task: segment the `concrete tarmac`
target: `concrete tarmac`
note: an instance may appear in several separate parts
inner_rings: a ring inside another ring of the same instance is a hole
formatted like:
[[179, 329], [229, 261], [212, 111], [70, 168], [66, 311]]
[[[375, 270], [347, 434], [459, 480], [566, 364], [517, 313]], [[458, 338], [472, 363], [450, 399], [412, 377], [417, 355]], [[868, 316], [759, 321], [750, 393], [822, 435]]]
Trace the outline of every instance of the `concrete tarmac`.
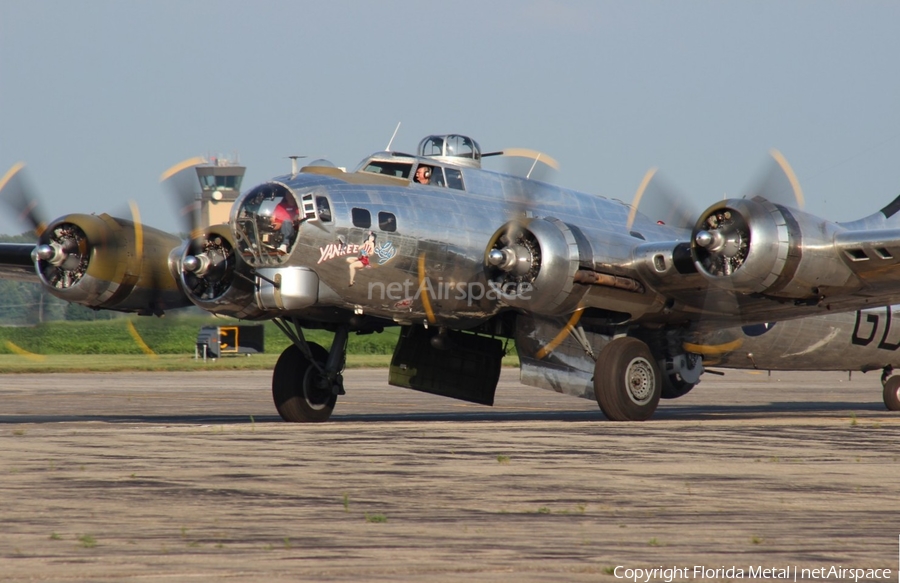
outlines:
[[[729, 372], [723, 377], [709, 376], [683, 399], [663, 402], [653, 420], [641, 423], [606, 422], [594, 402], [519, 385], [516, 370], [504, 370], [494, 409], [387, 386], [385, 370], [348, 370], [344, 395], [330, 423], [303, 425], [281, 423], [272, 405], [268, 372], [0, 375], [0, 581], [631, 581], [638, 575], [626, 569], [684, 568], [647, 579], [733, 580], [766, 577], [750, 568], [769, 568], [798, 580], [853, 580], [862, 568], [863, 579], [898, 580], [898, 537], [900, 533], [900, 415], [884, 410], [878, 373], [772, 373]], [[817, 577], [812, 570], [822, 568], [843, 576]]]

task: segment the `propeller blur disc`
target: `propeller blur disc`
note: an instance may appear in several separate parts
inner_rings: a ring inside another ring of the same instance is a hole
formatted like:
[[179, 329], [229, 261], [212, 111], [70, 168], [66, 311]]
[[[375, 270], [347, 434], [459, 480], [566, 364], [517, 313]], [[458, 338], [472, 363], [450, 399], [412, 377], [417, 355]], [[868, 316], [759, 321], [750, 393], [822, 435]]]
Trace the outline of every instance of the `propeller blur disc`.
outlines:
[[10, 168], [0, 180], [0, 198], [15, 214], [18, 221], [33, 231], [39, 237], [46, 229], [47, 223], [44, 217], [39, 200], [26, 176], [25, 163], [19, 162]]
[[189, 235], [190, 239], [195, 239], [202, 235], [200, 215], [200, 201], [197, 195], [197, 177], [195, 173], [187, 171], [208, 161], [202, 157], [192, 157], [174, 165], [160, 175], [160, 182], [166, 185], [174, 197], [182, 219], [182, 223]]

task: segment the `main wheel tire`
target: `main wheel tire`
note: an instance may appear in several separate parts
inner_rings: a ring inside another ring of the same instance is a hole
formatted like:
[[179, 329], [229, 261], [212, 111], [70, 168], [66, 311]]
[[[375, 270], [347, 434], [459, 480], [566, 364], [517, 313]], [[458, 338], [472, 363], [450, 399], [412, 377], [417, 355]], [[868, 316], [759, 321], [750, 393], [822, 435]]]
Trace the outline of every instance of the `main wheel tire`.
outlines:
[[[323, 422], [328, 420], [332, 413], [337, 399], [330, 387], [322, 388], [318, 382], [321, 378], [321, 374], [293, 343], [283, 351], [276, 364], [273, 373], [272, 389], [275, 405], [282, 419], [289, 422]], [[318, 344], [309, 343], [310, 351], [316, 362], [323, 366], [328, 357], [328, 352]]]
[[605, 416], [612, 421], [642, 421], [650, 418], [657, 408], [661, 394], [661, 374], [655, 359], [645, 343], [634, 338], [624, 337], [614, 339], [602, 349], [595, 364], [594, 379], [594, 390], [597, 401]]
[[673, 399], [681, 397], [685, 395], [693, 389], [697, 385], [685, 382], [678, 374], [662, 375], [661, 396], [662, 399]]
[[890, 376], [883, 385], [883, 398], [886, 408], [891, 411], [900, 411], [900, 376]]

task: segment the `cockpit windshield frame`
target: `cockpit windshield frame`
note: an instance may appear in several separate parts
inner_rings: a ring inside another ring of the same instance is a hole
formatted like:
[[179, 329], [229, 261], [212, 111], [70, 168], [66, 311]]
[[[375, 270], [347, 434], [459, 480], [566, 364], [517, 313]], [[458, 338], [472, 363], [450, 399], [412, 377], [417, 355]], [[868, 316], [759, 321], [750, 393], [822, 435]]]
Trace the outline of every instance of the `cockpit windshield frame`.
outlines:
[[298, 229], [302, 219], [297, 199], [291, 189], [285, 185], [277, 182], [269, 182], [256, 187], [243, 196], [233, 215], [233, 230], [239, 252], [247, 258], [250, 263], [258, 266], [277, 265], [283, 263], [296, 241]]
[[396, 177], [397, 178], [409, 179], [413, 164], [412, 162], [391, 160], [385, 160], [373, 158], [366, 161], [359, 171], [373, 174], [377, 174]]

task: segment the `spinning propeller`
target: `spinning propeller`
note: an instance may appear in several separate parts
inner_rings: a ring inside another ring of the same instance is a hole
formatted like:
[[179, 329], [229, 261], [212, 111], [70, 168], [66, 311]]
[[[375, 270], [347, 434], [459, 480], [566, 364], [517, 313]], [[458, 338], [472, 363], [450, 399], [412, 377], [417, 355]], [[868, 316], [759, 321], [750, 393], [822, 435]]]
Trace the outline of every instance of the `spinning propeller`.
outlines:
[[198, 297], [213, 297], [217, 295], [217, 286], [221, 283], [227, 269], [229, 252], [221, 238], [211, 240], [205, 236], [200, 213], [201, 202], [197, 194], [196, 174], [193, 168], [207, 162], [204, 157], [194, 157], [182, 161], [174, 165], [161, 174], [160, 182], [170, 193], [177, 206], [183, 231], [188, 233], [188, 244], [180, 263], [180, 268], [186, 284], [191, 292]]
[[[644, 176], [633, 199], [627, 225], [630, 230], [639, 211], [650, 219], [678, 228], [693, 229], [703, 210], [699, 205], [677, 190], [662, 177], [656, 168], [652, 168]], [[804, 196], [796, 175], [784, 156], [777, 150], [773, 149], [769, 151], [771, 158], [744, 198], [760, 196], [772, 203], [803, 209], [805, 202]]]
[[206, 159], [202, 157], [191, 157], [174, 165], [161, 174], [159, 181], [170, 193], [178, 209], [182, 228], [192, 240], [202, 235], [200, 211], [200, 200], [197, 194], [197, 175], [193, 171], [196, 166], [207, 163]]
[[209, 312], [241, 318], [256, 317], [261, 311], [254, 300], [255, 284], [246, 276], [252, 271], [236, 251], [230, 226], [226, 224], [204, 226], [200, 212], [201, 202], [197, 192], [197, 175], [194, 170], [196, 166], [206, 163], [205, 159], [198, 157], [185, 160], [173, 166], [161, 175], [160, 180], [173, 197], [179, 209], [183, 230], [189, 233], [189, 238], [180, 257], [174, 258], [178, 277], [182, 282], [191, 302]]
[[[501, 284], [533, 282], [541, 266], [541, 250], [533, 234], [525, 227], [536, 199], [533, 185], [529, 182], [525, 182], [522, 189], [506, 197], [506, 223], [492, 238], [485, 256], [485, 263], [489, 270], [491, 280]], [[508, 148], [501, 151], [486, 153], [481, 157], [498, 156], [528, 160], [530, 165], [524, 175], [527, 181], [539, 163], [544, 167], [559, 170], [559, 164], [555, 159], [539, 151], [523, 148]]]
[[[539, 360], [545, 358], [571, 334], [590, 353], [588, 341], [578, 323], [584, 311], [583, 307], [570, 300], [570, 292], [574, 284], [579, 261], [576, 237], [567, 225], [550, 217], [535, 217], [533, 210], [545, 185], [531, 180], [536, 168], [559, 170], [559, 165], [554, 158], [538, 151], [521, 148], [513, 148], [483, 155], [502, 155], [529, 161], [527, 171], [510, 171], [527, 179], [508, 191], [506, 201], [506, 223], [497, 230], [488, 243], [484, 260], [486, 275], [489, 281], [510, 293], [503, 295], [507, 304], [533, 312], [532, 317], [542, 319], [542, 324], [535, 322], [535, 326], [546, 326], [557, 332], [550, 341], [536, 347], [534, 357]], [[520, 300], [514, 295], [526, 285], [535, 293], [535, 300]]]
[[34, 190], [24, 171], [25, 164], [19, 161], [0, 180], [0, 198], [15, 214], [18, 223], [27, 226], [38, 238], [46, 228], [47, 224], [37, 198], [34, 194]]
[[648, 218], [676, 228], [690, 231], [691, 255], [695, 265], [707, 278], [715, 281], [715, 285], [708, 285], [697, 307], [702, 308], [704, 321], [714, 321], [717, 313], [730, 318], [743, 312], [740, 303], [742, 293], [747, 293], [747, 283], [735, 284], [732, 276], [737, 273], [747, 281], [771, 279], [769, 272], [756, 265], [743, 270], [750, 254], [751, 239], [756, 239], [758, 243], [772, 240], [774, 234], [765, 229], [753, 231], [750, 224], [753, 213], [773, 214], [780, 213], [779, 208], [803, 209], [804, 196], [796, 175], [784, 156], [776, 150], [771, 150], [769, 160], [744, 198], [719, 201], [703, 211], [673, 188], [653, 168], [646, 174], [635, 195], [628, 224], [630, 230], [639, 211]]
[[[551, 169], [555, 171], [559, 171], [559, 163], [553, 158], [546, 154], [536, 150], [525, 148], [507, 148], [503, 150], [481, 154], [483, 158], [487, 157], [500, 156], [506, 158], [507, 164], [506, 173], [518, 176], [523, 176], [527, 179], [531, 179], [536, 169], [540, 175], [535, 176], [535, 180], [542, 180], [546, 177], [542, 175], [547, 169]], [[518, 163], [519, 161], [524, 162], [524, 164]]]
[[18, 163], [0, 181], [0, 200], [10, 208], [20, 223], [39, 237], [31, 252], [34, 267], [46, 290], [61, 299], [95, 309], [106, 309], [148, 315], [162, 315], [165, 309], [188, 304], [168, 269], [168, 253], [182, 243], [179, 238], [143, 225], [137, 203], [129, 202], [130, 220], [107, 215], [68, 214], [48, 223], [42, 210], [39, 199], [26, 174], [24, 164]]

